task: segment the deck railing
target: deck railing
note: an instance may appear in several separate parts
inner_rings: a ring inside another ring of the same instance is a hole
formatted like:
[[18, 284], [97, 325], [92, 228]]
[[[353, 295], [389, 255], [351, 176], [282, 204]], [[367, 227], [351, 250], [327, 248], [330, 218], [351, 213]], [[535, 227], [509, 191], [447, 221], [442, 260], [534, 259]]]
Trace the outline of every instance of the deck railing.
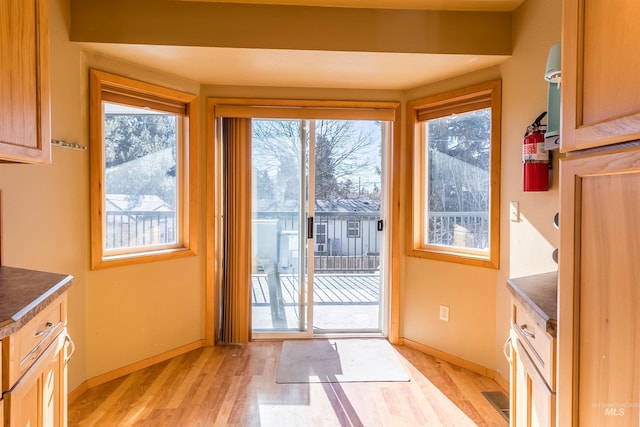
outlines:
[[[375, 212], [317, 212], [314, 219], [315, 255], [315, 272], [371, 272], [378, 269], [380, 261], [380, 235], [378, 231], [378, 223], [380, 216]], [[176, 213], [169, 211], [119, 211], [106, 213], [106, 245], [107, 249], [160, 244], [170, 244], [176, 242]], [[439, 245], [450, 245], [481, 249], [488, 247], [489, 241], [488, 213], [484, 212], [429, 212], [428, 243]], [[296, 213], [258, 212], [257, 219], [274, 219], [278, 221], [278, 232], [297, 232], [299, 228], [299, 217]]]
[[159, 245], [176, 243], [176, 213], [172, 211], [107, 211], [106, 216], [105, 244], [107, 249], [114, 249], [131, 247], [136, 246]]
[[427, 243], [437, 245], [455, 246], [478, 249], [485, 249], [489, 247], [489, 230], [488, 213], [484, 212], [429, 212], [428, 235], [428, 239]]
[[[314, 219], [314, 272], [350, 273], [357, 272], [375, 272], [380, 266], [380, 238], [377, 226], [380, 216], [375, 212], [316, 212]], [[263, 220], [278, 220], [278, 232], [281, 236], [299, 232], [299, 217], [297, 213], [281, 212], [258, 212], [257, 218]], [[281, 245], [279, 250], [284, 251], [289, 250]], [[278, 259], [283, 259], [282, 254], [278, 254]]]

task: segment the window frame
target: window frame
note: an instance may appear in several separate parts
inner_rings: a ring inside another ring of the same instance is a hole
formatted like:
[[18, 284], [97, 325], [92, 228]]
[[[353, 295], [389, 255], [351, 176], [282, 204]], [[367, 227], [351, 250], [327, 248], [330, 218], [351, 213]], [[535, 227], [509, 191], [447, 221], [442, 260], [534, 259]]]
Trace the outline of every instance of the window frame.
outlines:
[[[195, 95], [90, 68], [89, 73], [89, 117], [90, 139], [90, 188], [91, 266], [92, 270], [178, 258], [197, 254], [197, 225], [198, 187], [197, 183], [198, 113], [198, 97]], [[124, 248], [120, 251], [111, 251], [106, 249], [105, 240], [104, 208], [105, 198], [104, 183], [105, 167], [104, 144], [104, 113], [103, 102], [113, 103], [140, 108], [144, 108], [176, 114], [181, 118], [177, 126], [179, 134], [178, 145], [176, 183], [178, 187], [178, 199], [176, 205], [179, 236], [175, 244], [162, 246], [144, 246], [137, 248]]]
[[[500, 173], [501, 143], [501, 80], [496, 80], [410, 101], [407, 105], [407, 155], [410, 172], [407, 180], [408, 196], [406, 250], [408, 256], [496, 269], [499, 269], [500, 241]], [[426, 170], [423, 166], [425, 157], [424, 121], [491, 107], [491, 144], [489, 189], [490, 193], [488, 214], [489, 220], [489, 250], [485, 251], [441, 245], [428, 245], [423, 243], [425, 225], [425, 176]]]

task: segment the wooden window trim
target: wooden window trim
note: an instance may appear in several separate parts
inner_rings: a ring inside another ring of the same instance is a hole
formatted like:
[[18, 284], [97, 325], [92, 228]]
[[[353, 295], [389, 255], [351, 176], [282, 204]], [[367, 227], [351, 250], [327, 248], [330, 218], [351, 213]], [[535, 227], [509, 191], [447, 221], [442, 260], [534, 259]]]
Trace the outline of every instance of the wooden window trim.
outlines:
[[[199, 104], [197, 96], [179, 91], [92, 69], [89, 72], [89, 92], [90, 148], [90, 189], [91, 269], [99, 269], [178, 258], [197, 254], [198, 238], [198, 119]], [[181, 238], [176, 247], [159, 249], [145, 248], [116, 255], [105, 254], [104, 247], [103, 213], [104, 189], [103, 181], [104, 171], [103, 116], [102, 101], [114, 102], [140, 107], [146, 107], [183, 116], [181, 128], [182, 132], [182, 147], [179, 161], [182, 171], [178, 184], [181, 188], [179, 201]]]
[[[495, 80], [457, 90], [410, 101], [407, 105], [406, 127], [407, 131], [407, 155], [409, 170], [407, 185], [407, 208], [406, 252], [408, 256], [496, 269], [499, 269], [500, 242], [499, 238], [500, 228], [500, 195], [501, 121], [501, 80]], [[423, 215], [424, 197], [423, 185], [425, 172], [423, 166], [424, 154], [421, 146], [423, 139], [421, 122], [455, 113], [461, 113], [489, 107], [492, 109], [491, 119], [490, 192], [489, 220], [490, 224], [490, 247], [487, 253], [473, 250], [422, 244], [424, 225]]]

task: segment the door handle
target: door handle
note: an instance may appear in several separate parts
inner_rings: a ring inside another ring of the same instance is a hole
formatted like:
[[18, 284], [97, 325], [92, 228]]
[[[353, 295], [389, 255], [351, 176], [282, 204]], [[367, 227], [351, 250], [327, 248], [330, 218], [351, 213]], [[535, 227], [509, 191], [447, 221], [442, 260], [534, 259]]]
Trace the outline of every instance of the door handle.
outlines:
[[314, 235], [313, 229], [314, 219], [312, 216], [307, 218], [307, 238], [309, 239], [313, 239]]

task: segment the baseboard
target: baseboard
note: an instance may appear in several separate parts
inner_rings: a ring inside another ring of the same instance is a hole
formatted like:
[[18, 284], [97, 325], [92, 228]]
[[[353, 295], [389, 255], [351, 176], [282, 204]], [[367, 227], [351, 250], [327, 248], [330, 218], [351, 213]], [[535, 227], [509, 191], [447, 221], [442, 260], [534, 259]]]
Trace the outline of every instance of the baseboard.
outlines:
[[504, 390], [508, 392], [510, 388], [509, 385], [509, 381], [501, 376], [496, 370], [495, 374], [494, 379]]
[[[69, 393], [68, 398], [69, 405], [73, 402], [85, 392], [91, 388], [121, 377], [188, 352], [208, 345], [206, 340], [200, 340], [157, 355], [87, 380], [82, 383]], [[508, 392], [509, 388], [509, 382], [498, 373], [494, 370], [464, 359], [411, 340], [400, 336], [397, 341], [396, 345], [404, 345], [455, 365], [488, 377], [493, 379]]]
[[88, 381], [84, 381], [72, 391], [68, 394], [68, 402], [69, 406], [72, 403], [85, 392], [89, 389], [88, 385]]
[[499, 376], [495, 370], [485, 367], [481, 365], [450, 354], [419, 343], [406, 338], [402, 338], [403, 345], [404, 345], [452, 364], [469, 370], [492, 379], [496, 379], [496, 376]]
[[121, 377], [125, 376], [134, 372], [197, 349], [207, 346], [207, 341], [203, 339], [191, 343], [148, 358], [117, 369], [89, 379], [83, 382], [68, 395], [68, 402], [71, 403], [89, 389]]

